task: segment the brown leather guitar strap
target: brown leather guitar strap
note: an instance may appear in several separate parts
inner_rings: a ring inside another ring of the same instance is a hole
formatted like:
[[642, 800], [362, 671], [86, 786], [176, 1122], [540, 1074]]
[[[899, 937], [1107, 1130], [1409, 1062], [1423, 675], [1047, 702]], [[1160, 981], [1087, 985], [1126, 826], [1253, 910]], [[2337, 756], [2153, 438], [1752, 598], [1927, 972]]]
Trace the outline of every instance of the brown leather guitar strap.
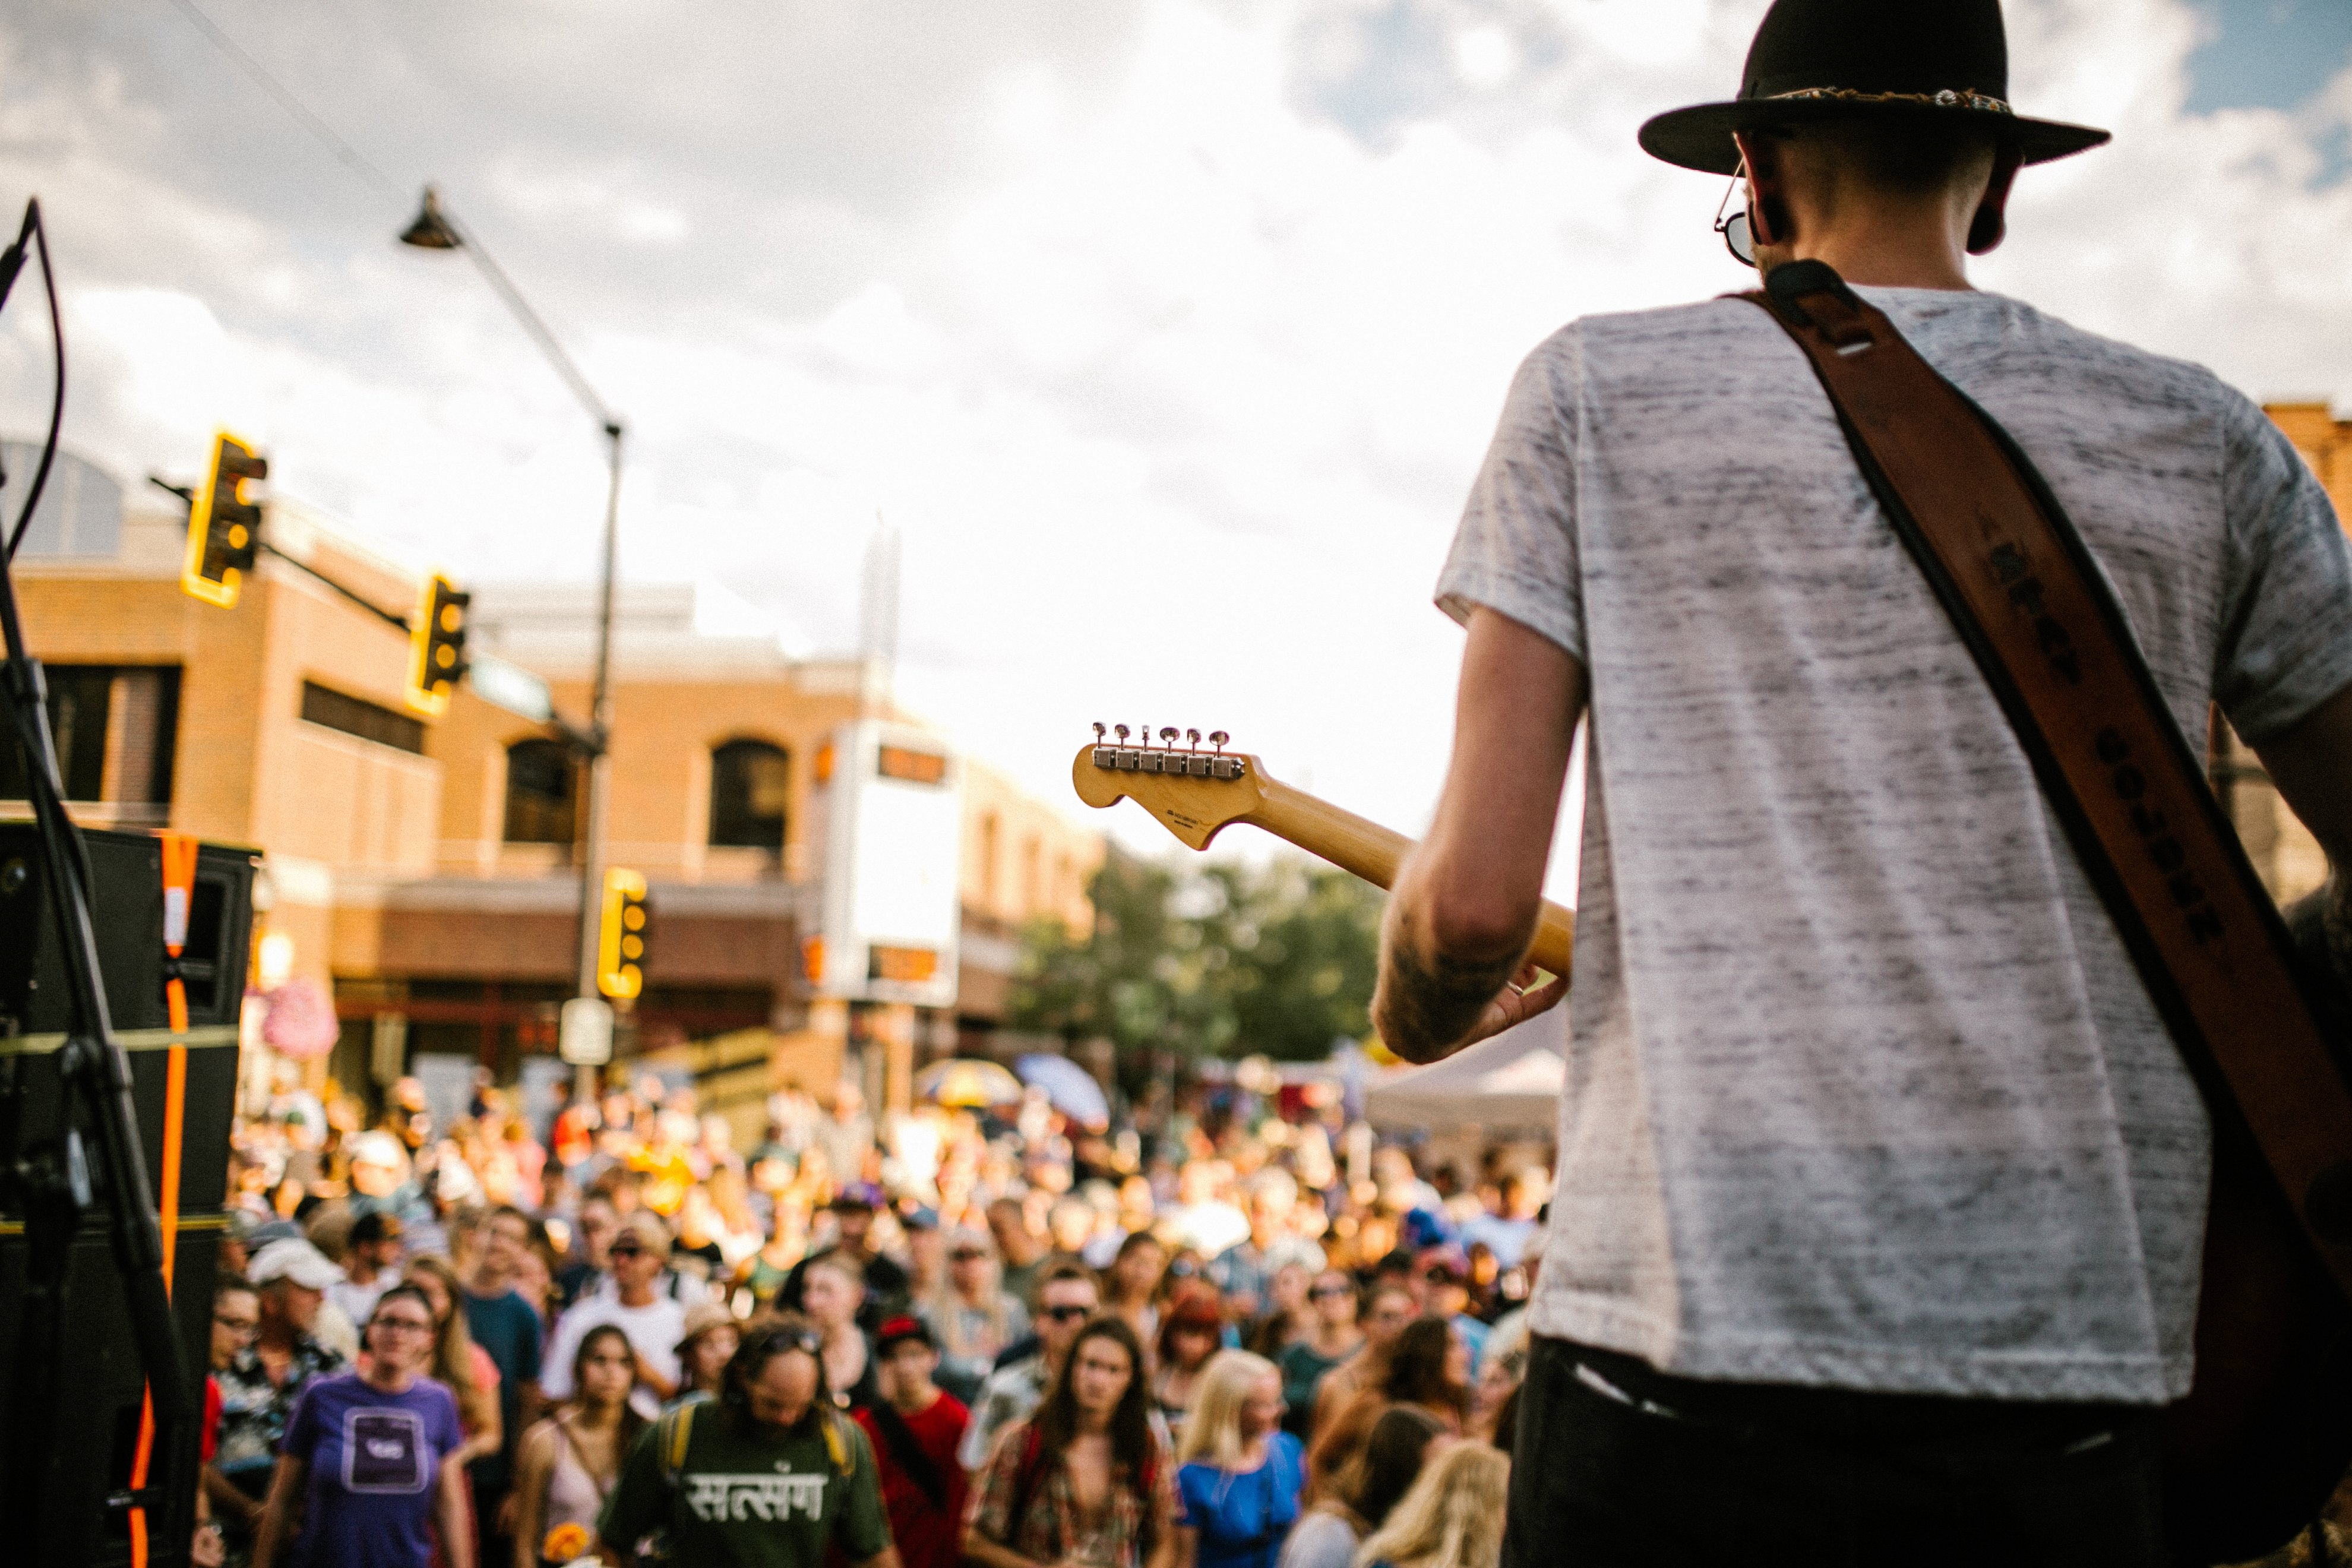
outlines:
[[1764, 289], [1739, 296], [1764, 307], [1808, 355], [1864, 476], [1994, 692], [2218, 1120], [2235, 1107], [2336, 1288], [2352, 1297], [2352, 1099], [2323, 1025], [2330, 1003], [2295, 965], [2287, 932], [2162, 698], [2105, 580], [2042, 477], [2004, 429], [1925, 362], [1884, 313], [1853, 293], [1827, 264], [1806, 261], [1774, 268]]

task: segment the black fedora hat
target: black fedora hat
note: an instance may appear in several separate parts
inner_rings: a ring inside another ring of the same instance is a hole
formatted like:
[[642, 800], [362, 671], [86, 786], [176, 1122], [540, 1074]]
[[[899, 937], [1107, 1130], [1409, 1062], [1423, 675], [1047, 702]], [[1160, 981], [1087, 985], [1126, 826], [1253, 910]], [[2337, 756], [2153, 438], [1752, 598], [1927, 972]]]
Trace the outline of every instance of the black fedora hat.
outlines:
[[1639, 144], [1663, 161], [1698, 171], [1730, 175], [1739, 168], [1733, 131], [1863, 117], [1926, 121], [1978, 121], [1992, 128], [2030, 163], [2061, 158], [2107, 142], [2107, 131], [2016, 116], [2007, 102], [2007, 46], [1998, 0], [1775, 0], [1753, 39], [1737, 100], [1685, 108], [1656, 116], [1640, 128]]

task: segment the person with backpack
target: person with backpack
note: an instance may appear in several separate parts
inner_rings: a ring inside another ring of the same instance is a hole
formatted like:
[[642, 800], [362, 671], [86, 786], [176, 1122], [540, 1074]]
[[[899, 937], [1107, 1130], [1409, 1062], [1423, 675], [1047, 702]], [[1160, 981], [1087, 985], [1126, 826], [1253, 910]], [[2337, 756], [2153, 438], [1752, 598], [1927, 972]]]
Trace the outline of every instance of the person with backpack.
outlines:
[[970, 1479], [956, 1456], [970, 1419], [968, 1408], [933, 1382], [940, 1354], [928, 1325], [919, 1318], [901, 1316], [884, 1321], [877, 1334], [876, 1362], [879, 1396], [851, 1413], [873, 1444], [891, 1534], [905, 1568], [957, 1568], [961, 1560], [961, 1531]]
[[607, 1563], [625, 1568], [639, 1563], [642, 1543], [659, 1531], [672, 1563], [735, 1563], [746, 1568], [820, 1568], [833, 1548], [854, 1568], [897, 1568], [873, 1453], [861, 1428], [835, 1409], [825, 1387], [821, 1337], [803, 1317], [787, 1313], [751, 1330], [729, 1364], [720, 1400], [685, 1405], [665, 1414], [634, 1445], [597, 1522], [598, 1550]]
[[966, 1560], [981, 1568], [1034, 1568], [1079, 1563], [1093, 1568], [1172, 1568], [1177, 1560], [1171, 1457], [1152, 1426], [1141, 1343], [1123, 1319], [1099, 1315], [1081, 1328], [1045, 1400], [1033, 1415], [1009, 1426], [997, 1441], [986, 1467], [977, 1474], [962, 1543]]

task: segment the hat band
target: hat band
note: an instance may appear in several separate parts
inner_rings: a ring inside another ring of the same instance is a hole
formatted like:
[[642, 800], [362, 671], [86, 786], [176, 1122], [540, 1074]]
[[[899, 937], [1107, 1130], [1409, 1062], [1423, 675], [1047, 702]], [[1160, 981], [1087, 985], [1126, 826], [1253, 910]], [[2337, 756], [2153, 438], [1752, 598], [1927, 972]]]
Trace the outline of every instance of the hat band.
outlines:
[[1770, 100], [1827, 100], [1860, 103], [1914, 103], [1942, 108], [1954, 108], [2009, 115], [2013, 113], [2011, 105], [2002, 100], [1972, 90], [1944, 89], [1934, 93], [1868, 92], [1852, 89], [1827, 87], [1799, 89], [1769, 95]]

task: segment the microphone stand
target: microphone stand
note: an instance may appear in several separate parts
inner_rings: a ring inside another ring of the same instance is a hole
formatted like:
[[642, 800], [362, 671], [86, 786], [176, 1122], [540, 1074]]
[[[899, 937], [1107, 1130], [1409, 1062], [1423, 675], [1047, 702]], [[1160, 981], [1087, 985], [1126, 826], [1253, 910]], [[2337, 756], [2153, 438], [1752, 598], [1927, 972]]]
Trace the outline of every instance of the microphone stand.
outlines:
[[[0, 1085], [9, 1145], [0, 1164], [0, 1193], [14, 1197], [24, 1214], [27, 1264], [9, 1399], [5, 1479], [0, 1493], [14, 1528], [31, 1530], [25, 1561], [75, 1564], [89, 1559], [100, 1519], [60, 1520], [50, 1499], [62, 1489], [56, 1427], [74, 1392], [64, 1388], [63, 1336], [72, 1244], [87, 1209], [103, 1202], [155, 1423], [148, 1488], [109, 1496], [110, 1508], [142, 1508], [150, 1525], [150, 1564], [185, 1563], [193, 1531], [194, 1443], [186, 1439], [197, 1416], [187, 1362], [172, 1314], [160, 1227], [136, 1129], [128, 1058], [114, 1037], [94, 940], [89, 895], [92, 879], [82, 838], [65, 812], [41, 666], [26, 653], [9, 563], [53, 461], [65, 385], [61, 336], [57, 344], [57, 386], [48, 441], [15, 532], [0, 553], [0, 699], [23, 756], [72, 1012], [72, 1027], [58, 1056], [57, 1137], [24, 1143], [29, 1095], [26, 1058], [15, 1058]], [[13, 247], [0, 255], [0, 307], [32, 248], [37, 247], [56, 328], [58, 306], [37, 199]], [[74, 1111], [80, 1105], [96, 1145], [96, 1170]]]

